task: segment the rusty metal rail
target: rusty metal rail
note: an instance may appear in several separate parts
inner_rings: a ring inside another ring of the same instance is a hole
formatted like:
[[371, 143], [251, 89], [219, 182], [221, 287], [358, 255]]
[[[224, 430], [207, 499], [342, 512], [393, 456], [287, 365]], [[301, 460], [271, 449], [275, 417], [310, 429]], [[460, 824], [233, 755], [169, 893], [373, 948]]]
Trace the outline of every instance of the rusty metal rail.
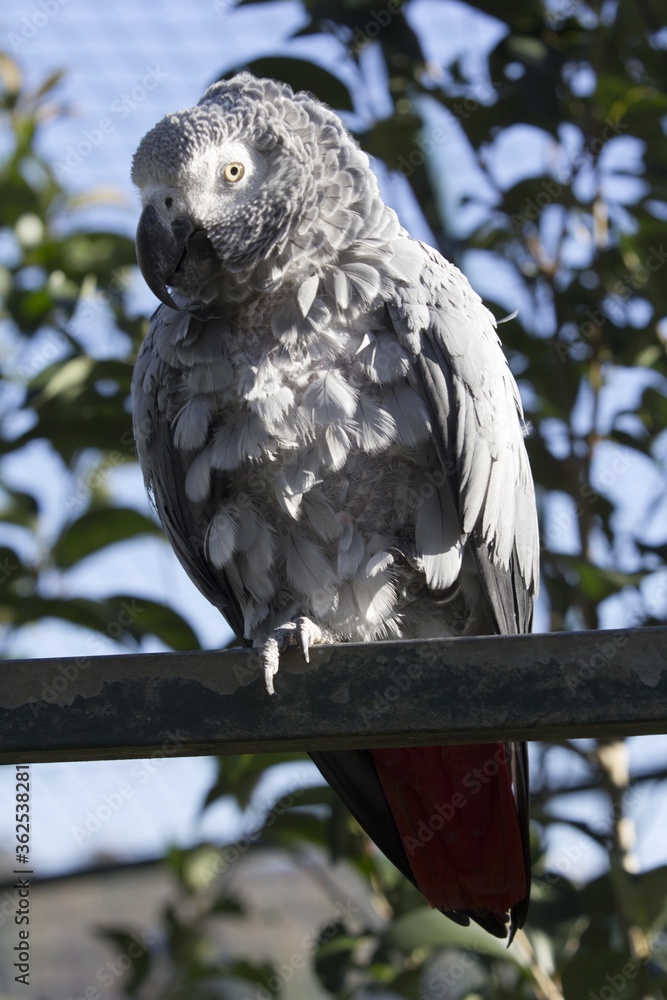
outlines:
[[255, 652], [243, 650], [4, 661], [0, 668], [0, 763], [233, 753], [488, 741], [505, 738], [610, 737], [667, 732], [667, 627], [614, 631], [544, 634], [325, 646], [314, 649], [308, 666], [296, 651], [284, 655], [273, 698], [264, 691]]

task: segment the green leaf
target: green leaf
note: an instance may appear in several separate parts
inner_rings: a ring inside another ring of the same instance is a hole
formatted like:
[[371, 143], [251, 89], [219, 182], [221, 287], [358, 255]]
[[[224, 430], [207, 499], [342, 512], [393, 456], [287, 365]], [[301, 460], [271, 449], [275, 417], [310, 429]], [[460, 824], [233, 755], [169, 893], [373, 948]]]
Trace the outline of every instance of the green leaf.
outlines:
[[90, 510], [68, 526], [54, 545], [53, 555], [57, 565], [62, 568], [70, 568], [83, 559], [116, 542], [124, 541], [142, 535], [162, 536], [162, 531], [152, 519], [130, 508], [105, 507]]
[[25, 593], [26, 587], [34, 588], [36, 571], [33, 567], [25, 565], [19, 553], [11, 546], [0, 544], [0, 624], [7, 624], [14, 620], [14, 606], [16, 599], [16, 594], [21, 592]]
[[4, 499], [4, 505], [0, 509], [0, 520], [26, 527], [34, 528], [38, 511], [37, 499], [30, 493], [14, 490], [7, 490]]
[[218, 758], [218, 773], [215, 782], [208, 793], [202, 806], [202, 810], [218, 799], [227, 795], [234, 795], [242, 809], [247, 806], [258, 783], [269, 768], [284, 763], [303, 759], [303, 754], [274, 752], [276, 753], [234, 755]]
[[65, 70], [60, 69], [55, 71], [45, 78], [33, 94], [34, 99], [38, 99], [46, 95], [58, 85], [65, 75]]
[[[43, 598], [36, 595], [26, 596], [16, 605], [15, 625], [22, 625], [45, 619], [60, 619], [74, 625], [80, 626], [94, 631], [105, 632], [110, 623], [116, 623], [116, 617], [106, 602], [75, 598], [66, 600]], [[122, 628], [118, 632], [122, 634]]]
[[44, 372], [45, 384], [40, 394], [33, 400], [33, 404], [38, 408], [58, 397], [68, 403], [72, 403], [79, 398], [87, 386], [91, 373], [95, 366], [95, 359], [85, 356], [80, 356], [58, 364]]
[[228, 895], [218, 898], [210, 912], [217, 915], [240, 916], [246, 912], [245, 906], [237, 899]]
[[306, 60], [291, 57], [272, 56], [252, 60], [243, 67], [258, 76], [272, 78], [288, 84], [295, 91], [310, 91], [321, 101], [338, 110], [352, 111], [355, 107], [347, 87], [342, 80], [317, 64]]
[[123, 970], [122, 991], [127, 996], [135, 996], [151, 971], [152, 964], [150, 948], [145, 935], [141, 931], [133, 932], [124, 929], [106, 928], [99, 928], [96, 932], [97, 936], [109, 942], [113, 947], [113, 956], [111, 960], [114, 967]]
[[172, 904], [168, 903], [164, 910], [163, 921], [168, 939], [169, 951], [173, 961], [180, 965], [184, 966], [188, 975], [193, 976], [207, 968], [204, 963], [207, 950], [205, 937], [201, 929], [189, 925]]
[[114, 617], [113, 620], [122, 624], [129, 635], [137, 639], [153, 634], [171, 649], [181, 651], [196, 650], [201, 648], [195, 632], [182, 616], [172, 609], [160, 603], [141, 597], [137, 598], [132, 595], [116, 595], [106, 599], [105, 605]]
[[350, 935], [343, 925], [337, 924], [331, 934], [331, 927], [326, 927], [321, 933], [314, 961], [315, 970], [323, 987], [331, 993], [338, 994], [343, 988], [352, 956], [359, 943], [356, 937]]
[[422, 165], [426, 156], [419, 150], [418, 141], [423, 124], [422, 119], [411, 113], [403, 113], [376, 122], [370, 130], [356, 136], [365, 151], [370, 155], [383, 161], [392, 169], [414, 173], [413, 164]]
[[321, 847], [326, 847], [326, 835], [325, 824], [321, 818], [310, 813], [291, 809], [278, 816], [274, 809], [269, 812], [266, 822], [262, 830], [262, 844], [287, 848], [299, 848], [306, 844]]
[[237, 978], [250, 983], [255, 987], [260, 986], [271, 995], [276, 995], [271, 985], [276, 974], [276, 970], [274, 966], [268, 963], [259, 963], [246, 960], [237, 960], [230, 965], [229, 969], [229, 973]]
[[522, 968], [526, 966], [527, 959], [519, 955], [516, 950], [508, 951], [506, 942], [494, 937], [473, 923], [467, 929], [445, 918], [437, 911], [423, 906], [393, 921], [382, 939], [383, 949], [396, 948], [405, 953], [409, 953], [416, 949], [433, 949], [445, 947], [456, 947], [465, 948], [492, 957], [498, 958]]

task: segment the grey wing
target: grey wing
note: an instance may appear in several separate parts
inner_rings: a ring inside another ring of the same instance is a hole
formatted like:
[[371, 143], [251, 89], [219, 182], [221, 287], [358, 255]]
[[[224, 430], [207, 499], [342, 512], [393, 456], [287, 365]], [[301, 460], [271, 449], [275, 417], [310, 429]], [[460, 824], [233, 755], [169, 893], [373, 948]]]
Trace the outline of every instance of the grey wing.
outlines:
[[146, 486], [168, 540], [185, 571], [205, 597], [220, 611], [238, 637], [243, 637], [244, 627], [242, 611], [224, 571], [214, 569], [204, 556], [207, 529], [214, 511], [203, 504], [194, 504], [185, 492], [186, 472], [184, 452], [175, 446], [175, 425], [179, 414], [180, 382], [176, 344], [185, 338], [191, 325], [200, 322], [189, 315], [160, 307], [152, 318], [151, 325], [136, 362], [132, 383], [133, 422], [137, 451]]
[[[395, 331], [415, 360], [415, 379], [431, 415], [433, 437], [443, 474], [456, 507], [468, 551], [473, 554], [489, 612], [497, 634], [529, 632], [539, 583], [539, 535], [533, 482], [524, 443], [523, 412], [518, 390], [503, 353], [493, 318], [461, 273], [431, 248], [411, 240], [406, 254], [406, 241], [401, 241], [404, 255], [421, 260], [415, 269], [420, 280], [399, 285], [389, 311]], [[527, 750], [525, 743], [510, 742], [512, 778], [521, 834], [527, 882], [530, 886], [530, 860]], [[513, 931], [524, 924], [528, 903], [528, 897], [512, 911]]]
[[503, 353], [493, 318], [461, 273], [432, 249], [411, 240], [411, 253], [422, 258], [418, 281], [399, 284], [389, 311], [396, 333], [414, 358], [416, 382], [431, 414], [433, 438], [447, 483], [458, 514], [467, 549], [474, 557], [491, 616], [498, 634], [530, 631], [538, 580], [539, 539], [533, 483], [524, 443], [523, 414], [518, 390]]

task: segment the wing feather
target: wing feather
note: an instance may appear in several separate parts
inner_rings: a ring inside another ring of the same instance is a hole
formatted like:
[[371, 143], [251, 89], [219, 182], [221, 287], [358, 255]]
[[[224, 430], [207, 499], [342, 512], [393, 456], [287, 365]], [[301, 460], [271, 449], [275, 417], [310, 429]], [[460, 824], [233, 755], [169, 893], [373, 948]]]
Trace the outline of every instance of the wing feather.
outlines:
[[[530, 631], [538, 580], [539, 540], [533, 484], [523, 440], [523, 415], [519, 394], [496, 333], [494, 319], [454, 266], [422, 244], [423, 262], [419, 283], [399, 286], [388, 313], [402, 345], [414, 356], [413, 386], [425, 400], [430, 414], [433, 437], [443, 472], [458, 511], [462, 537], [474, 557], [494, 630], [502, 634]], [[530, 879], [530, 854], [528, 820], [528, 769], [525, 743], [509, 744], [514, 799], [518, 815], [527, 885]], [[511, 934], [524, 923], [528, 903], [528, 897], [512, 908]], [[424, 322], [427, 302], [429, 322]]]
[[533, 601], [537, 591], [539, 542], [533, 487], [523, 441], [523, 415], [517, 389], [496, 334], [494, 319], [456, 268], [430, 248], [421, 244], [422, 268], [418, 285], [399, 285], [388, 313], [402, 345], [414, 356], [413, 385], [426, 402], [441, 466], [456, 502], [464, 539], [473, 553], [497, 632], [521, 632], [531, 628]]
[[[177, 412], [170, 413], [168, 401], [170, 394], [163, 391], [165, 384], [174, 377], [174, 372], [159, 354], [161, 336], [174, 326], [173, 311], [161, 306], [154, 315], [135, 367], [132, 386], [135, 440], [147, 488], [166, 535], [184, 569], [206, 598], [222, 613], [237, 636], [244, 636], [244, 615], [226, 571], [214, 569], [205, 556], [209, 528], [218, 504], [212, 499], [208, 477], [201, 475], [198, 491], [198, 502], [194, 502], [187, 491], [186, 478], [191, 453], [180, 451], [174, 441]], [[219, 560], [224, 562], [231, 538], [223, 545], [218, 534], [214, 542]], [[180, 321], [186, 329], [189, 323], [200, 323], [185, 314], [180, 314]], [[186, 332], [180, 327], [181, 339]]]

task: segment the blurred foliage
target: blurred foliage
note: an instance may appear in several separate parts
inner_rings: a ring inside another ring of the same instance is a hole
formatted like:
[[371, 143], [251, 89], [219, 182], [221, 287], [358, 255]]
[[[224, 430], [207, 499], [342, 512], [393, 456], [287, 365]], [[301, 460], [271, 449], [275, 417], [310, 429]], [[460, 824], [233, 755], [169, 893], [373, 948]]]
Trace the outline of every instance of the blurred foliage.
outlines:
[[[661, 496], [631, 527], [620, 508], [665, 476], [667, 296], [665, 233], [667, 218], [667, 41], [658, 1], [470, 3], [459, 7], [500, 27], [491, 51], [434, 66], [412, 0], [376, 4], [362, 0], [304, 0], [298, 54], [268, 55], [247, 68], [304, 87], [348, 115], [362, 147], [390, 170], [392, 187], [413, 214], [420, 211], [436, 245], [465, 269], [504, 275], [485, 297], [499, 319], [520, 303], [520, 313], [500, 327], [508, 355], [521, 386], [532, 431], [528, 444], [541, 507], [544, 603], [552, 630], [599, 627], [600, 620], [636, 627], [665, 621], [667, 540]], [[534, 770], [534, 892], [528, 927], [509, 950], [477, 928], [461, 929], [424, 906], [422, 899], [369, 844], [326, 786], [302, 787], [267, 808], [254, 809], [266, 771], [284, 772], [295, 758], [282, 754], [223, 759], [206, 805], [225, 796], [246, 811], [248, 834], [236, 844], [206, 844], [170, 855], [175, 898], [163, 915], [159, 944], [142, 951], [122, 982], [125, 996], [235, 1000], [295, 996], [290, 966], [258, 957], [257, 941], [231, 954], [220, 944], [221, 929], [244, 918], [242, 879], [231, 892], [226, 876], [237, 861], [268, 847], [294, 860], [328, 855], [358, 878], [365, 905], [314, 930], [300, 958], [320, 984], [319, 995], [346, 998], [570, 998], [667, 996], [667, 868], [636, 875], [628, 802], [649, 794], [651, 784], [630, 773], [625, 743], [541, 745]], [[3, 384], [0, 407], [0, 624], [6, 650], [26, 624], [56, 617], [132, 645], [152, 634], [176, 649], [197, 645], [191, 627], [172, 610], [142, 600], [140, 616], [122, 615], [122, 594], [96, 601], [67, 595], [67, 573], [108, 546], [158, 531], [146, 514], [113, 503], [113, 471], [134, 460], [127, 400], [132, 358], [145, 330], [145, 318], [128, 315], [125, 288], [134, 257], [131, 241], [116, 234], [78, 230], [75, 205], [36, 150], [36, 136], [54, 110], [56, 77], [28, 94], [12, 60], [0, 59], [4, 123], [14, 142], [2, 167], [0, 222], [5, 240], [0, 275]], [[589, 773], [574, 789], [598, 788], [603, 802], [596, 821], [570, 821], [576, 838], [552, 871], [545, 866], [545, 834], [561, 820], [551, 761], [560, 753]], [[11, 460], [30, 461], [35, 446], [45, 447], [61, 473], [60, 517], [47, 516], [43, 495], [12, 485]], [[608, 852], [610, 872], [581, 889], [567, 875], [594, 846]], [[308, 36], [322, 52], [334, 45], [339, 74], [303, 57]], [[469, 183], [447, 189], [463, 148]], [[127, 928], [105, 930], [115, 950], [129, 949]], [[115, 331], [114, 348], [89, 340], [97, 326]], [[383, 118], [375, 115], [370, 95], [382, 91]]]
[[[3, 194], [0, 221], [4, 239], [0, 275], [0, 334], [2, 346], [2, 390], [0, 397], [0, 522], [2, 533], [2, 571], [0, 575], [0, 636], [5, 650], [15, 644], [20, 627], [57, 618], [135, 648], [146, 635], [157, 636], [167, 645], [196, 644], [196, 637], [187, 623], [174, 612], [144, 599], [131, 614], [124, 610], [122, 594], [98, 600], [67, 597], [67, 571], [111, 544], [142, 534], [161, 535], [155, 521], [136, 511], [115, 507], [108, 486], [114, 471], [135, 458], [128, 399], [132, 354], [145, 332], [145, 318], [127, 314], [124, 292], [128, 272], [135, 262], [133, 241], [113, 233], [76, 230], [77, 202], [60, 187], [50, 165], [37, 153], [36, 140], [40, 127], [59, 110], [54, 93], [59, 77], [54, 75], [33, 94], [22, 87], [20, 69], [5, 55], [0, 60], [4, 128], [14, 139], [0, 173]], [[29, 446], [40, 442], [63, 482], [55, 516], [47, 510], [42, 483], [24, 490], [10, 484], [18, 461], [27, 467], [41, 459]], [[108, 356], [109, 344], [89, 342], [88, 336], [98, 326], [112, 326], [117, 336], [116, 356]]]

